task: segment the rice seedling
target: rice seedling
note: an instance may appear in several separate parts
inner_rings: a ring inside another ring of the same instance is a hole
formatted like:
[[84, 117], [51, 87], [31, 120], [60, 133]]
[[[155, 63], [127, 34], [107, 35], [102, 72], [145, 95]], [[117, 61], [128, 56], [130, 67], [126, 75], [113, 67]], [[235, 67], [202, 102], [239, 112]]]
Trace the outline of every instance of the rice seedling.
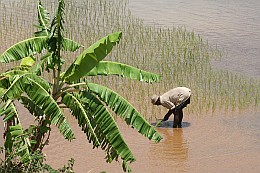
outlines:
[[[67, 37], [71, 37], [84, 45], [89, 45], [108, 33], [120, 30], [123, 32], [123, 38], [118, 48], [110, 54], [110, 59], [151, 71], [162, 74], [164, 80], [160, 83], [151, 85], [147, 84], [140, 84], [119, 79], [115, 77], [94, 79], [106, 85], [117, 91], [128, 99], [149, 120], [162, 117], [164, 115], [165, 109], [155, 108], [150, 103], [150, 96], [153, 94], [160, 94], [176, 86], [186, 86], [192, 89], [192, 103], [187, 110], [190, 114], [202, 114], [223, 109], [227, 110], [246, 109], [259, 106], [259, 92], [260, 84], [259, 79], [252, 79], [245, 76], [234, 74], [229, 71], [214, 69], [211, 65], [211, 60], [220, 60], [224, 57], [226, 52], [220, 49], [216, 46], [209, 45], [207, 41], [195, 33], [187, 31], [184, 27], [174, 27], [148, 26], [143, 23], [143, 21], [132, 15], [129, 9], [127, 0], [68, 0], [65, 21], [69, 29], [66, 31]], [[1, 21], [0, 32], [1, 46], [0, 51], [4, 50], [13, 43], [26, 37], [30, 37], [34, 31], [31, 21], [37, 20], [32, 7], [36, 5], [36, 2], [32, 0], [25, 0], [20, 3], [13, 1], [8, 3], [0, 1], [0, 23]], [[45, 2], [50, 12], [55, 9], [56, 4], [55, 0]], [[66, 61], [70, 64], [72, 60], [67, 56]], [[9, 67], [0, 66], [2, 71]], [[30, 20], [22, 16], [31, 16]]]

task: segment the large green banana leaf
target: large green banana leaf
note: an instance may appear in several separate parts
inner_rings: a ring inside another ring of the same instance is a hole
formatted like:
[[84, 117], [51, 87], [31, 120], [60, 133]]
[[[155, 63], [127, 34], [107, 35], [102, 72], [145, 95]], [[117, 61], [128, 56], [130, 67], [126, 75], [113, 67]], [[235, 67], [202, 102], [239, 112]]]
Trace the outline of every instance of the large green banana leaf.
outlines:
[[96, 42], [80, 54], [77, 58], [65, 72], [63, 76], [63, 78], [67, 81], [72, 82], [76, 81], [86, 74], [91, 70], [103, 59], [110, 53], [112, 49], [120, 40], [122, 36], [122, 32], [116, 32], [111, 34], [110, 34]]
[[78, 120], [78, 124], [82, 127], [82, 129], [86, 135], [89, 141], [92, 142], [94, 147], [98, 147], [100, 144], [99, 140], [95, 134], [93, 125], [91, 123], [91, 116], [89, 115], [89, 111], [85, 110], [83, 106], [80, 102], [77, 97], [76, 97], [72, 94], [68, 93], [64, 93], [62, 97], [62, 102], [72, 111], [72, 115]]
[[62, 40], [63, 39], [62, 32], [64, 29], [63, 25], [64, 21], [64, 18], [63, 20], [65, 5], [64, 0], [59, 0], [58, 3], [58, 7], [56, 11], [55, 17], [53, 19], [51, 23], [51, 37], [56, 37], [58, 42]]
[[[47, 43], [48, 41], [48, 37], [46, 36], [42, 36], [40, 37], [35, 37], [27, 39], [17, 43], [9, 48], [4, 52], [0, 55], [0, 62], [7, 63], [14, 61], [17, 61], [34, 54], [35, 53], [41, 53], [43, 49], [46, 49], [48, 45]], [[64, 37], [62, 44], [63, 49], [69, 51], [75, 51], [82, 46], [78, 43], [72, 40], [65, 38]]]
[[81, 47], [83, 47], [82, 45], [68, 38], [63, 38], [62, 44], [62, 48], [66, 51], [70, 51], [73, 52], [77, 50]]
[[10, 70], [5, 72], [0, 75], [0, 96], [2, 96], [5, 92], [16, 79], [20, 77], [18, 76], [25, 76], [34, 80], [38, 83], [47, 91], [51, 90], [50, 89], [50, 87], [49, 82], [39, 76], [36, 75], [36, 74], [29, 72], [30, 68], [23, 66], [18, 66], [16, 67], [15, 67]]
[[16, 78], [13, 82], [11, 86], [7, 89], [3, 95], [3, 99], [6, 100], [10, 99], [12, 100], [20, 98], [21, 94], [25, 92], [31, 100], [43, 110], [45, 115], [50, 118], [52, 124], [56, 125], [59, 129], [62, 134], [65, 138], [70, 140], [74, 138], [74, 135], [68, 123], [61, 110], [54, 99], [52, 97], [40, 84], [25, 75]]
[[7, 153], [11, 152], [14, 144], [17, 145], [19, 144], [19, 149], [17, 153], [18, 153], [21, 158], [21, 162], [23, 162], [23, 163], [31, 159], [30, 155], [29, 154], [29, 146], [28, 141], [24, 135], [22, 127], [18, 119], [18, 113], [15, 107], [14, 102], [13, 104], [11, 100], [9, 100], [1, 107], [0, 112], [0, 116], [5, 115], [4, 119], [4, 122], [6, 122], [10, 119], [16, 118], [15, 119], [18, 121], [13, 121], [13, 126], [9, 126], [9, 130], [7, 134], [6, 133], [5, 148], [7, 151]]
[[16, 44], [12, 46], [3, 53], [0, 56], [0, 62], [7, 63], [14, 61], [16, 61], [34, 54], [35, 53], [41, 53], [43, 49], [47, 47], [47, 43], [48, 37], [44, 36], [42, 37], [35, 37], [27, 39], [17, 43]]
[[5, 116], [3, 120], [5, 122], [6, 122], [10, 119], [14, 117], [18, 117], [18, 113], [14, 105], [11, 100], [9, 100], [4, 104], [3, 104], [0, 110], [0, 116], [6, 115]]
[[158, 82], [161, 80], [161, 76], [157, 74], [152, 73], [142, 70], [139, 69], [122, 63], [107, 61], [100, 61], [97, 66], [92, 69], [88, 74], [87, 72], [87, 76], [106, 75], [117, 75], [123, 77], [125, 77], [136, 80], [143, 81], [150, 83], [154, 82]]
[[98, 95], [100, 99], [106, 103], [108, 107], [112, 109], [116, 114], [125, 119], [126, 123], [137, 129], [139, 133], [140, 133], [149, 139], [151, 139], [154, 141], [159, 142], [162, 138], [160, 135], [143, 117], [130, 103], [121, 96], [112, 90], [108, 88], [107, 87], [92, 83], [88, 83], [89, 90], [94, 93]]
[[21, 71], [28, 72], [30, 68], [27, 66], [14, 66], [16, 67], [12, 67], [12, 68], [8, 70], [3, 73], [1, 73], [1, 75], [5, 75], [9, 73], [13, 73], [13, 71], [17, 71], [18, 76], [19, 75], [19, 71]]
[[48, 12], [42, 4], [40, 0], [38, 2], [37, 10], [38, 12], [38, 18], [39, 26], [37, 26], [39, 29], [39, 31], [35, 32], [35, 36], [45, 36], [49, 35], [50, 31], [49, 25], [50, 23], [50, 17]]
[[23, 129], [20, 123], [19, 124], [12, 126], [10, 126], [10, 129], [7, 135], [5, 143], [5, 148], [9, 149], [9, 147], [11, 147], [10, 150], [11, 151], [14, 144], [17, 145], [18, 149], [17, 153], [19, 154], [21, 162], [24, 163], [30, 160], [31, 160], [31, 158], [29, 150], [29, 145], [31, 145], [27, 142], [29, 142], [24, 135]]
[[36, 64], [30, 68], [30, 72], [35, 73], [33, 74], [41, 75], [42, 71], [43, 73], [45, 69], [47, 71], [49, 72], [49, 69], [50, 67], [51, 69], [53, 60], [52, 55], [54, 53], [46, 53], [45, 55], [41, 57], [40, 62]]
[[25, 70], [27, 69], [22, 67], [20, 68], [15, 68], [12, 70], [6, 72], [2, 74], [3, 76], [8, 77], [9, 82], [12, 83], [13, 83], [15, 79], [16, 80], [22, 76], [28, 78], [29, 78], [35, 81], [41, 85], [46, 91], [49, 91], [50, 90], [50, 86], [48, 82], [49, 81], [47, 81], [39, 76], [38, 76], [35, 74], [31, 73]]
[[24, 96], [21, 96], [19, 101], [25, 106], [23, 107], [26, 107], [33, 116], [37, 117], [42, 116], [44, 115], [44, 111], [36, 104], [29, 98]]
[[11, 69], [10, 70], [5, 72], [0, 75], [1, 80], [0, 81], [0, 85], [1, 87], [6, 86], [3, 88], [7, 89], [7, 85], [5, 84], [10, 83], [8, 84], [12, 83], [12, 81], [16, 78], [17, 74], [19, 76], [20, 74], [20, 76], [25, 74], [29, 74], [28, 73], [29, 68], [25, 67], [17, 66], [19, 67], [15, 67]]
[[131, 172], [130, 168], [128, 164], [134, 161], [135, 161], [135, 159], [131, 151], [128, 147], [123, 138], [121, 134], [113, 117], [102, 102], [92, 94], [86, 91], [84, 91], [80, 93], [80, 98], [81, 102], [84, 106], [85, 109], [90, 109], [91, 113], [93, 117], [92, 123], [95, 125], [95, 131], [97, 135], [101, 142], [101, 147], [106, 150], [107, 156], [107, 162], [111, 162], [113, 159], [117, 160], [119, 155], [122, 158], [123, 162], [123, 167], [129, 170], [124, 170]]

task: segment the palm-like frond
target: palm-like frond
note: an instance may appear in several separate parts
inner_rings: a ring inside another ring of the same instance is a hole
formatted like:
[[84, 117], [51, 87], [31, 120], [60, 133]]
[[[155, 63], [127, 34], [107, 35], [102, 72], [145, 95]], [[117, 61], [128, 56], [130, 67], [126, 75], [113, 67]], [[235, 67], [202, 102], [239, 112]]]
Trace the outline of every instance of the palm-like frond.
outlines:
[[[9, 88], [12, 83], [14, 83], [15, 80], [21, 80], [20, 77], [24, 77], [33, 79], [35, 81], [41, 85], [46, 91], [48, 91], [50, 90], [50, 86], [48, 82], [49, 81], [47, 81], [41, 77], [36, 75], [37, 74], [30, 72], [33, 70], [29, 68], [21, 66], [17, 66], [6, 72], [1, 74], [0, 77], [3, 80], [0, 80], [0, 88], [2, 88], [6, 90]], [[17, 95], [19, 96], [20, 94], [18, 93]]]
[[[39, 76], [38, 76], [35, 74], [28, 71], [26, 71], [30, 69], [22, 67], [16, 67], [18, 68], [13, 68], [13, 69], [2, 74], [5, 78], [6, 76], [8, 81], [11, 85], [15, 80], [21, 80], [20, 77], [24, 77], [32, 79], [38, 83], [47, 91], [51, 90], [50, 89], [50, 86], [48, 82], [49, 81], [47, 81]], [[5, 81], [4, 81], [2, 82], [7, 82]], [[1, 80], [0, 83], [1, 85]]]
[[9, 129], [8, 133], [6, 135], [5, 145], [5, 149], [6, 149], [8, 154], [12, 151], [12, 147], [13, 148], [15, 144], [18, 150], [17, 154], [21, 157], [21, 162], [23, 162], [23, 163], [31, 159], [30, 155], [29, 154], [29, 146], [27, 138], [24, 135], [22, 127], [19, 121], [18, 113], [13, 102], [10, 100], [9, 100], [1, 107], [0, 112], [0, 116], [5, 115], [4, 119], [4, 122], [6, 122], [11, 119], [14, 120], [15, 118], [15, 121], [13, 121], [13, 125], [8, 127]]
[[106, 103], [108, 107], [112, 109], [116, 114], [125, 119], [126, 123], [138, 130], [138, 132], [145, 136], [149, 139], [151, 139], [157, 142], [159, 142], [162, 138], [160, 135], [143, 117], [130, 103], [121, 96], [112, 90], [106, 87], [96, 84], [92, 83], [88, 83], [89, 90], [94, 93], [98, 95], [100, 99]]
[[[24, 135], [23, 129], [20, 123], [16, 124], [18, 125], [10, 126], [10, 129], [7, 135], [5, 143], [5, 147], [11, 151], [14, 146], [15, 145], [17, 152], [17, 153], [20, 157], [21, 162], [24, 163], [30, 160], [31, 160], [29, 149], [29, 145], [31, 145], [27, 142], [29, 142], [28, 138]], [[12, 148], [7, 148], [10, 147]]]
[[77, 97], [76, 97], [72, 94], [68, 93], [64, 93], [62, 97], [62, 102], [72, 111], [72, 115], [78, 120], [78, 124], [79, 124], [86, 135], [89, 141], [89, 142], [93, 142], [94, 147], [98, 147], [100, 144], [100, 143], [94, 131], [94, 128], [92, 123], [91, 125], [91, 120], [93, 119], [89, 113], [89, 111], [85, 110], [83, 106], [80, 102]]
[[95, 128], [95, 131], [97, 135], [101, 142], [101, 147], [106, 150], [107, 156], [107, 162], [111, 162], [113, 159], [117, 160], [119, 156], [122, 158], [123, 162], [123, 167], [129, 170], [124, 170], [130, 172], [130, 168], [128, 164], [134, 161], [135, 161], [135, 159], [130, 149], [129, 149], [122, 136], [112, 115], [110, 113], [106, 108], [107, 107], [92, 94], [86, 91], [82, 91], [79, 99], [84, 106], [84, 109], [89, 110], [91, 113], [93, 117], [93, 124]]
[[[39, 75], [45, 70], [47, 70], [49, 73], [49, 69], [53, 69], [54, 65], [53, 52], [48, 52], [43, 56], [41, 57], [40, 62], [39, 62], [33, 66], [30, 70], [32, 72]], [[70, 39], [66, 38], [64, 38], [62, 44], [62, 46], [63, 50], [68, 51], [74, 52], [75, 51], [79, 49], [82, 45]]]
[[16, 77], [17, 75], [20, 76], [28, 73], [29, 68], [28, 67], [24, 67], [18, 66], [16, 67], [15, 67], [11, 69], [10, 70], [5, 72], [0, 75], [1, 80], [0, 81], [0, 89], [1, 87], [7, 89]]
[[77, 50], [81, 47], [83, 47], [83, 46], [75, 41], [72, 40], [68, 38], [63, 38], [62, 47], [65, 51], [69, 51], [73, 52]]
[[8, 120], [13, 118], [14, 117], [18, 117], [18, 113], [14, 105], [11, 100], [9, 100], [4, 104], [3, 104], [0, 110], [0, 116], [6, 115], [5, 116], [3, 120], [5, 121], [3, 122], [5, 122], [9, 121]]
[[63, 0], [58, 0], [58, 7], [56, 13], [56, 14], [53, 19], [51, 23], [50, 30], [51, 30], [50, 35], [49, 43], [48, 44], [49, 46], [49, 50], [52, 52], [54, 52], [54, 55], [57, 56], [58, 64], [60, 63], [60, 53], [61, 47], [63, 40], [63, 33], [62, 33], [64, 29], [63, 25], [64, 21], [63, 19], [64, 11], [65, 4]]
[[43, 110], [45, 115], [50, 118], [52, 124], [56, 125], [65, 138], [70, 140], [74, 138], [74, 135], [70, 127], [61, 110], [54, 99], [52, 97], [41, 85], [34, 80], [30, 78], [25, 75], [21, 76], [19, 76], [6, 91], [3, 96], [3, 100], [12, 99], [12, 100], [20, 98], [22, 93], [25, 92], [31, 100]]
[[[4, 63], [8, 63], [13, 61], [17, 61], [29, 56], [33, 55], [35, 53], [41, 53], [43, 49], [47, 49], [47, 45], [48, 37], [44, 36], [40, 36], [42, 37], [35, 37], [24, 40], [19, 42], [15, 44], [9, 48], [4, 52], [0, 55], [0, 62]], [[65, 38], [62, 43], [63, 49], [69, 51], [75, 51], [82, 46], [78, 43], [72, 40]]]
[[17, 69], [13, 69], [5, 73], [3, 73], [3, 76], [8, 77], [10, 83], [11, 82], [18, 76], [21, 76], [29, 73], [28, 72], [27, 70], [26, 72], [26, 68], [15, 68]]
[[122, 34], [122, 32], [117, 32], [110, 34], [96, 42], [80, 54], [74, 62], [67, 70], [63, 76], [63, 78], [67, 81], [73, 82], [76, 81], [85, 75], [91, 70], [103, 59], [109, 54], [114, 46], [118, 43], [121, 38]]
[[37, 117], [42, 116], [44, 115], [44, 111], [34, 102], [29, 98], [24, 96], [21, 96], [19, 101], [25, 106], [23, 107], [26, 107], [33, 116]]
[[64, 14], [65, 5], [64, 0], [58, 0], [58, 7], [56, 13], [56, 14], [53, 19], [52, 22], [51, 26], [52, 30], [52, 33], [50, 33], [54, 36], [52, 37], [57, 37], [58, 39], [62, 39], [62, 32], [64, 28], [63, 26], [64, 20], [63, 18]]
[[38, 2], [37, 10], [38, 14], [38, 18], [39, 26], [37, 26], [39, 29], [39, 31], [35, 32], [35, 36], [48, 36], [50, 32], [50, 28], [49, 27], [50, 23], [50, 19], [49, 14], [48, 12], [42, 4], [40, 0]]
[[[63, 25], [62, 27], [63, 21], [64, 7], [65, 5], [63, 1], [61, 0], [59, 0], [59, 6], [56, 15], [53, 20], [51, 24], [50, 22], [50, 18], [49, 13], [46, 9], [42, 4], [40, 0], [38, 2], [37, 10], [38, 8], [38, 21], [39, 25], [37, 26], [39, 30], [40, 31], [35, 32], [35, 36], [49, 36], [58, 38], [58, 37], [62, 37], [61, 32], [63, 29]], [[82, 46], [78, 43], [74, 41], [67, 38], [59, 38], [61, 41], [62, 46], [65, 51], [74, 51], [78, 49], [78, 48]], [[51, 29], [52, 31], [54, 33], [51, 33]]]
[[39, 62], [33, 66], [29, 69], [30, 72], [38, 75], [41, 75], [44, 70], [48, 71], [49, 73], [49, 69], [51, 69], [53, 64], [52, 63], [52, 53], [48, 53], [50, 52], [47, 53], [43, 56], [41, 57], [40, 62]]
[[35, 52], [40, 53], [41, 53], [44, 48], [46, 48], [47, 37], [43, 36], [44, 37], [36, 37], [27, 39], [17, 43], [16, 44], [12, 46], [3, 53], [0, 56], [0, 62], [7, 63], [14, 61], [16, 61], [34, 54]]
[[87, 75], [87, 76], [106, 75], [117, 75], [123, 77], [127, 77], [127, 78], [136, 80], [143, 81], [150, 83], [154, 82], [158, 82], [161, 80], [161, 76], [157, 74], [152, 73], [142, 70], [139, 69], [122, 63], [107, 61], [100, 61], [97, 66], [92, 69]]

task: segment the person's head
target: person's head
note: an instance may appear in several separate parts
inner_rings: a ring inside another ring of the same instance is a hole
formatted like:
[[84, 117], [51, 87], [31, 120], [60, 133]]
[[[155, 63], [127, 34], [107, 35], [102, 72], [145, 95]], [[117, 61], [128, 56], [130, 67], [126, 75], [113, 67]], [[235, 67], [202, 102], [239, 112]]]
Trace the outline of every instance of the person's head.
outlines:
[[154, 94], [151, 98], [151, 103], [154, 105], [160, 105], [161, 104], [160, 101], [159, 96], [155, 95]]

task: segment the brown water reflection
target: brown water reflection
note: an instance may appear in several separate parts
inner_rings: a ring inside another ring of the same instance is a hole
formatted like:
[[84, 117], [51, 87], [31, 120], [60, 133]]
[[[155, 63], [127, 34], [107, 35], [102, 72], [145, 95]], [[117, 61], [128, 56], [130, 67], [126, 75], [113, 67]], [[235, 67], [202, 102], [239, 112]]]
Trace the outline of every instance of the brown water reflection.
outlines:
[[[259, 162], [260, 158], [260, 129], [259, 125], [260, 121], [259, 115], [259, 111], [245, 114], [233, 115], [222, 115], [195, 117], [191, 115], [185, 117], [184, 122], [184, 128], [180, 129], [172, 129], [172, 121], [167, 122], [163, 127], [157, 128], [164, 138], [162, 142], [156, 143], [150, 141], [144, 138], [132, 129], [119, 122], [119, 125], [126, 140], [136, 157], [137, 161], [132, 164], [133, 172], [143, 173], [150, 172], [154, 173], [161, 172], [169, 173], [172, 172], [244, 172], [259, 172], [260, 168]], [[71, 143], [63, 141], [61, 136], [56, 133], [53, 136], [53, 141], [46, 149], [48, 162], [55, 166], [60, 165], [70, 158], [70, 156], [76, 158], [76, 163], [75, 168], [76, 172], [83, 173], [89, 171], [93, 173], [104, 171], [111, 173], [118, 172], [122, 172], [121, 166], [117, 163], [107, 164], [104, 160], [104, 155], [102, 151], [91, 149], [91, 145], [87, 144], [83, 133], [77, 133], [77, 140]], [[74, 129], [77, 131], [80, 129]]]
[[183, 129], [162, 128], [158, 128], [158, 131], [163, 135], [164, 139], [162, 142], [157, 145], [152, 144], [150, 148], [150, 152], [151, 158], [153, 157], [157, 159], [152, 159], [153, 162], [152, 165], [157, 165], [158, 171], [163, 172], [186, 172], [189, 170], [188, 159], [189, 148], [188, 143], [183, 133]]
[[[197, 117], [190, 115], [184, 116], [184, 128], [180, 129], [172, 129], [172, 120], [166, 122], [163, 126], [157, 129], [162, 135], [164, 139], [159, 143], [152, 142], [144, 138], [134, 130], [128, 127], [120, 121], [117, 121], [121, 130], [126, 141], [136, 157], [137, 161], [131, 164], [134, 173], [166, 173], [189, 172], [193, 173], [202, 172], [206, 172], [217, 173], [222, 172], [229, 173], [242, 173], [246, 172], [255, 173], [259, 172], [260, 168], [259, 159], [260, 161], [260, 110], [244, 113], [232, 113], [201, 116]], [[121, 164], [115, 162], [111, 164], [106, 163], [104, 159], [105, 156], [103, 151], [97, 149], [93, 150], [92, 145], [88, 144], [84, 135], [76, 125], [76, 122], [71, 120], [72, 127], [76, 133], [76, 140], [72, 142], [65, 141], [62, 136], [58, 133], [58, 130], [53, 127], [53, 133], [51, 137], [50, 144], [46, 147], [45, 152], [47, 156], [47, 162], [57, 168], [62, 166], [66, 161], [72, 157], [76, 160], [75, 165], [75, 169], [76, 173], [98, 173], [102, 171], [109, 173], [113, 173], [122, 172]], [[29, 123], [28, 119], [25, 118], [23, 124]]]

